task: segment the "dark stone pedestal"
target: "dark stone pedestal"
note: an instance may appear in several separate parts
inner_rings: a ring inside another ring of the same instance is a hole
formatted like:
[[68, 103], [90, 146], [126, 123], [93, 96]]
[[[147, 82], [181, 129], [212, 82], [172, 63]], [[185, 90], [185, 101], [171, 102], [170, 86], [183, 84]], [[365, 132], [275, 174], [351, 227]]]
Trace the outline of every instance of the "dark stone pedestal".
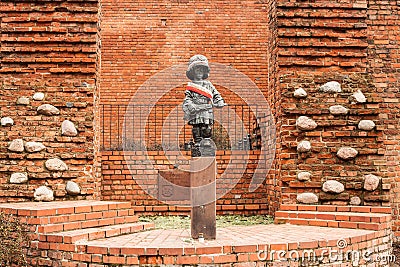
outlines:
[[191, 235], [193, 239], [197, 239], [202, 235], [205, 240], [211, 240], [216, 238], [216, 164], [215, 157], [200, 157], [198, 158], [193, 158], [191, 161], [190, 188], [191, 187], [190, 195], [192, 207], [191, 214]]

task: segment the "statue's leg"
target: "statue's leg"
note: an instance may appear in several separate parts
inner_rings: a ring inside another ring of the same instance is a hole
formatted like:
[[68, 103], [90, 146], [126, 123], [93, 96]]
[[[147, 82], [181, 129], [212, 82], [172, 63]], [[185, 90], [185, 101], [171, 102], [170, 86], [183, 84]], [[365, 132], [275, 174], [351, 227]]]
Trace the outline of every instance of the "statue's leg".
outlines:
[[215, 145], [211, 138], [212, 136], [212, 125], [208, 124], [203, 124], [201, 128], [201, 135], [203, 138], [200, 148], [200, 149], [202, 156], [215, 156]]
[[200, 144], [203, 139], [201, 132], [201, 124], [196, 124], [192, 125], [192, 133], [194, 142], [194, 146], [192, 148], [192, 157], [200, 157], [201, 155], [200, 148]]
[[211, 125], [207, 124], [203, 124], [205, 125], [202, 125], [201, 129], [201, 133], [203, 138], [211, 138], [212, 136], [212, 129]]

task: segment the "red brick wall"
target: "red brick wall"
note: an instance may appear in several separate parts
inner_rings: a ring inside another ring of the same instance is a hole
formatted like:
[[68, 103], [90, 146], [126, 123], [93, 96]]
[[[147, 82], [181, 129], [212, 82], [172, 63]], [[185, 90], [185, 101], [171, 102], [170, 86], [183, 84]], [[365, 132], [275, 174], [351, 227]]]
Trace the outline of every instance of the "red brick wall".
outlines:
[[[1, 30], [1, 99], [0, 103], [1, 117], [12, 116], [16, 124], [0, 134], [0, 193], [1, 201], [14, 201], [31, 199], [35, 188], [46, 183], [55, 190], [58, 199], [65, 199], [64, 182], [71, 179], [80, 183], [83, 189], [82, 198], [97, 197], [99, 166], [98, 150], [99, 114], [98, 103], [100, 95], [102, 104], [126, 104], [139, 87], [154, 74], [176, 64], [185, 64], [192, 54], [203, 53], [212, 61], [229, 65], [243, 72], [259, 87], [271, 106], [278, 132], [276, 159], [263, 187], [243, 198], [246, 203], [240, 202], [231, 195], [223, 199], [230, 212], [250, 208], [256, 212], [273, 211], [280, 202], [294, 202], [298, 192], [316, 192], [320, 197], [320, 203], [333, 204], [347, 204], [351, 196], [361, 196], [364, 205], [393, 205], [395, 218], [394, 231], [399, 229], [399, 134], [398, 130], [399, 94], [399, 1], [351, 0], [323, 1], [245, 1], [224, 3], [219, 1], [198, 2], [189, 0], [181, 1], [102, 1], [101, 44], [96, 42], [98, 15], [97, 1], [1, 1], [0, 6]], [[129, 199], [138, 190], [126, 176], [130, 175], [122, 163], [120, 152], [105, 152], [103, 199]], [[48, 118], [38, 117], [35, 111], [39, 103], [32, 100], [29, 106], [14, 105], [19, 96], [31, 96], [37, 91], [46, 93], [46, 103], [53, 104], [61, 110], [61, 116]], [[27, 141], [42, 141], [48, 148], [46, 152], [34, 154], [8, 153], [7, 146], [14, 138], [23, 138]], [[53, 176], [42, 167], [45, 160], [51, 156], [62, 157], [70, 167], [71, 171]], [[322, 182], [329, 178], [345, 183], [346, 192], [335, 196], [320, 192]], [[357, 148], [361, 152], [355, 161], [343, 162], [334, 155], [342, 144]], [[378, 190], [372, 193], [362, 190], [363, 174], [373, 173], [382, 177], [382, 182]], [[295, 129], [296, 117], [306, 115], [316, 120], [319, 126], [315, 131], [301, 132]], [[66, 118], [78, 125], [79, 137], [71, 139], [60, 137], [60, 124]], [[335, 79], [342, 84], [343, 92], [335, 96], [318, 92], [318, 86]], [[184, 86], [175, 86], [159, 103], [181, 104]], [[30, 180], [27, 185], [9, 185], [8, 180], [12, 172], [29, 172]], [[372, 119], [378, 127], [367, 134], [354, 129], [360, 119]], [[351, 110], [348, 116], [334, 117], [327, 111], [332, 104], [343, 104]], [[303, 139], [311, 140], [313, 147], [312, 153], [300, 156], [296, 151], [296, 144]], [[359, 88], [369, 100], [364, 104], [349, 104], [348, 97]], [[230, 104], [243, 102], [236, 94], [220, 84], [218, 88]], [[296, 174], [303, 170], [313, 172], [312, 181], [304, 183], [296, 181]], [[300, 87], [306, 89], [309, 95], [303, 100], [293, 99], [293, 91]], [[137, 204], [148, 204], [151, 211], [160, 204], [144, 196], [145, 201]], [[97, 75], [101, 78], [96, 80], [96, 56], [99, 52]], [[67, 102], [75, 103], [72, 108], [66, 108]], [[148, 99], [155, 96], [149, 90]]]
[[[154, 75], [172, 66], [183, 64], [180, 68], [181, 72], [176, 78], [182, 84], [171, 88], [166, 88], [167, 94], [161, 96], [156, 89], [148, 89], [140, 96], [140, 104], [154, 104], [154, 98], [160, 97], [157, 104], [166, 104], [177, 105], [183, 102], [186, 79], [185, 72], [187, 61], [193, 54], [205, 54], [212, 63], [219, 63], [231, 66], [249, 77], [256, 85], [267, 100], [278, 123], [280, 94], [276, 87], [276, 40], [277, 34], [275, 1], [235, 1], [231, 2], [211, 1], [200, 2], [196, 1], [118, 1], [104, 0], [102, 4], [102, 38], [101, 103], [105, 105], [120, 105], [127, 104], [143, 83]], [[228, 75], [220, 76], [217, 70], [212, 68], [210, 78], [230, 106], [237, 105], [247, 105], [245, 99], [260, 103], [258, 96], [250, 91], [242, 93], [231, 88], [228, 83], [234, 79]], [[112, 143], [116, 138], [122, 140], [123, 133], [121, 131], [123, 122], [114, 119], [124, 117], [124, 107], [117, 113], [116, 108], [112, 112], [103, 112], [103, 139], [106, 149], [117, 149]], [[279, 163], [275, 161], [267, 183], [270, 189], [266, 194], [264, 203], [274, 203], [269, 209], [277, 208], [279, 195], [278, 177], [279, 173]], [[161, 117], [150, 114], [148, 122], [149, 128], [145, 129], [149, 132], [160, 131], [161, 124], [154, 125]], [[157, 88], [168, 87], [169, 82], [161, 79], [153, 86]], [[186, 139], [180, 136], [179, 140], [188, 141], [191, 135], [189, 126], [184, 132]], [[254, 121], [245, 121], [246, 128], [250, 128]], [[147, 201], [141, 204], [155, 205]], [[260, 112], [267, 112], [264, 106]], [[177, 116], [182, 120], [182, 113]], [[144, 138], [148, 142], [149, 135]], [[164, 110], [165, 116], [169, 112]]]
[[[399, 162], [398, 121], [399, 53], [398, 39], [395, 33], [399, 31], [399, 1], [384, 2], [380, 1], [290, 1], [278, 1], [279, 53], [279, 74], [283, 99], [282, 134], [282, 193], [284, 202], [295, 202], [296, 195], [303, 192], [316, 192], [320, 198], [320, 203], [337, 204], [348, 204], [350, 196], [359, 196], [365, 205], [392, 205], [395, 216], [394, 231], [398, 230], [398, 190]], [[322, 183], [328, 179], [338, 180], [345, 185], [346, 191], [340, 195], [327, 194], [321, 191]], [[359, 150], [360, 154], [354, 161], [344, 162], [336, 157], [336, 150], [343, 145], [348, 145]], [[298, 131], [295, 126], [296, 120], [300, 115], [306, 115], [314, 119], [319, 126], [316, 130], [309, 132]], [[364, 175], [370, 173], [383, 177], [379, 189], [371, 193], [363, 190]], [[343, 92], [335, 95], [318, 92], [318, 86], [333, 80], [341, 82]], [[362, 119], [371, 119], [378, 125], [374, 131], [366, 133], [357, 130], [357, 124]], [[328, 107], [339, 103], [350, 109], [349, 115], [336, 117], [329, 114]], [[305, 139], [311, 141], [313, 149], [310, 155], [299, 155], [296, 150], [298, 142]], [[367, 98], [367, 104], [350, 104], [348, 97], [359, 88]], [[304, 170], [313, 172], [312, 182], [297, 182], [296, 173]], [[306, 99], [298, 100], [293, 97], [294, 90], [303, 87], [309, 95]]]
[[383, 172], [386, 183], [390, 183], [390, 194], [388, 194], [393, 211], [394, 225], [393, 229], [398, 237], [400, 228], [399, 206], [400, 198], [400, 173], [399, 164], [400, 156], [399, 155], [400, 143], [399, 110], [400, 106], [399, 99], [400, 77], [400, 46], [398, 34], [400, 30], [399, 20], [400, 18], [400, 1], [381, 2], [383, 1], [368, 0], [368, 7], [369, 5], [367, 22], [368, 24], [368, 72], [373, 77], [373, 81], [376, 88], [376, 95], [380, 97], [379, 109], [380, 113], [379, 117], [382, 124], [383, 136], [383, 143], [385, 147], [383, 158], [379, 165], [379, 169]]
[[[158, 170], [167, 170], [175, 164], [179, 164], [179, 168], [184, 169], [189, 169], [189, 161], [190, 157], [189, 152], [181, 154], [174, 152], [152, 151], [147, 152], [148, 158], [145, 152], [130, 152], [111, 151], [107, 152], [103, 152], [102, 169], [103, 178], [102, 185], [102, 200], [120, 200], [132, 202], [137, 212], [148, 214], [188, 214], [191, 208], [164, 204], [146, 193], [140, 185], [147, 184], [157, 185]], [[231, 184], [236, 184], [229, 192], [217, 201], [217, 213], [222, 214], [267, 214], [269, 211], [268, 200], [268, 185], [264, 182], [255, 192], [249, 192], [248, 188], [259, 160], [260, 151], [218, 151], [216, 159], [218, 171], [217, 194], [227, 186]], [[226, 169], [230, 163], [230, 170]]]
[[[181, 1], [138, 1], [128, 0], [124, 1], [102, 0], [102, 84], [101, 99], [102, 103], [126, 103], [143, 83], [153, 75], [162, 70], [177, 64], [186, 64], [192, 55], [200, 53], [206, 55], [210, 61], [229, 65], [241, 71], [247, 75], [267, 94], [268, 76], [259, 69], [268, 66], [268, 47], [270, 32], [268, 11], [272, 5], [272, 1], [200, 1], [189, 0]], [[183, 98], [183, 87], [182, 87], [173, 102], [180, 103]]]
[[[96, 39], [98, 10], [97, 1], [9, 1], [5, 0], [0, 3], [1, 32], [0, 39], [0, 76], [0, 117], [12, 117], [15, 123], [13, 127], [2, 127], [0, 137], [0, 201], [19, 201], [32, 200], [34, 191], [38, 187], [46, 184], [54, 190], [57, 199], [66, 199], [65, 182], [72, 179], [81, 186], [82, 194], [76, 198], [97, 198], [99, 194], [99, 180], [97, 174], [99, 170], [98, 155], [99, 141], [95, 133], [98, 123], [95, 95], [97, 95], [95, 79], [96, 63]], [[41, 142], [48, 148], [40, 153], [11, 153], [7, 150], [9, 142], [18, 138], [29, 141]], [[60, 157], [69, 167], [69, 171], [56, 173], [47, 171], [44, 166], [46, 159]], [[66, 119], [72, 121], [78, 128], [79, 134], [76, 138], [61, 136], [61, 123]], [[43, 104], [51, 104], [60, 109], [60, 115], [48, 117], [37, 114], [36, 109]], [[10, 175], [15, 172], [28, 172], [29, 181], [26, 185], [9, 185]], [[44, 101], [35, 101], [31, 98], [35, 92], [42, 92], [46, 95]], [[30, 104], [26, 106], [16, 104], [17, 99], [24, 96], [30, 98]]]

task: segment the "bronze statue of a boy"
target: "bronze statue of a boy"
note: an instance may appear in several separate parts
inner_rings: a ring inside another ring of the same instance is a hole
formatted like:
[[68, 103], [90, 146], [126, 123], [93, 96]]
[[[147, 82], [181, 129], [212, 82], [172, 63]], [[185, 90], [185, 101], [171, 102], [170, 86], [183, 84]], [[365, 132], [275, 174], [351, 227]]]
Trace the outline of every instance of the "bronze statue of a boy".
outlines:
[[214, 122], [213, 108], [223, 108], [226, 104], [220, 94], [212, 84], [210, 81], [206, 80], [209, 75], [210, 69], [207, 58], [202, 55], [194, 55], [189, 61], [188, 68], [186, 73], [187, 77], [191, 80], [188, 84], [183, 104], [184, 118], [192, 128], [192, 132], [194, 141], [194, 145], [192, 148], [192, 157], [209, 156], [215, 156], [215, 146], [211, 140], [212, 134], [212, 126]]

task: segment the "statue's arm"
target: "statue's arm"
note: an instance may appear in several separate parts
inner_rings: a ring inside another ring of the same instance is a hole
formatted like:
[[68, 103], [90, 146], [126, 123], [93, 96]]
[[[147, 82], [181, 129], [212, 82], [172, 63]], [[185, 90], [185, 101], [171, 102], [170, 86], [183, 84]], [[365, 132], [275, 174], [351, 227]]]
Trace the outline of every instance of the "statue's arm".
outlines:
[[211, 87], [212, 87], [213, 95], [213, 101], [214, 107], [221, 108], [227, 105], [224, 101], [224, 100], [216, 88], [210, 83]]

